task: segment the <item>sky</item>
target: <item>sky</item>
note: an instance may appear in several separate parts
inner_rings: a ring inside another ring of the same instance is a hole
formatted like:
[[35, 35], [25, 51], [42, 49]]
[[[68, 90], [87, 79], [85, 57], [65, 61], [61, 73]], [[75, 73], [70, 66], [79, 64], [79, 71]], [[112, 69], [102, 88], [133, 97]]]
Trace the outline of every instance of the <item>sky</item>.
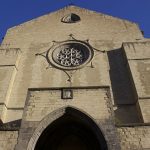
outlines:
[[102, 13], [110, 15], [116, 17], [128, 20], [134, 22], [138, 24], [142, 31], [144, 31], [144, 37], [149, 38], [150, 38], [150, 0], [0, 0], [0, 44], [8, 28], [15, 26], [43, 15], [57, 10], [71, 4], [81, 7], [96, 11]]

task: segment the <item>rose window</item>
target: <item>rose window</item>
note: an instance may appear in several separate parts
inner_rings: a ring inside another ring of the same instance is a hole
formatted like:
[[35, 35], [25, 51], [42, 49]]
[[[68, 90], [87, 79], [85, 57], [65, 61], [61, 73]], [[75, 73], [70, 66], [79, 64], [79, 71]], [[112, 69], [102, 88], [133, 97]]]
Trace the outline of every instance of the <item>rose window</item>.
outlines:
[[49, 50], [48, 57], [51, 63], [52, 64], [58, 68], [63, 69], [77, 69], [81, 67], [85, 64], [89, 62], [93, 55], [91, 48], [88, 44], [80, 41], [67, 41], [55, 46], [50, 52]]

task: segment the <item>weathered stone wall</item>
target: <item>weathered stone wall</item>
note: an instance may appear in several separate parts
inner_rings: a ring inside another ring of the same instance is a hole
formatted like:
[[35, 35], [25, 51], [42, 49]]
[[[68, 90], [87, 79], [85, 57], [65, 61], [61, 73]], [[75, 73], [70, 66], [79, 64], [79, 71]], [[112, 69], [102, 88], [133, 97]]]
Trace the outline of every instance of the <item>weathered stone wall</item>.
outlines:
[[102, 88], [93, 88], [95, 89], [90, 88], [86, 89], [86, 87], [82, 89], [78, 88], [77, 89], [73, 89], [73, 99], [61, 99], [61, 90], [55, 89], [50, 90], [30, 91], [28, 96], [29, 100], [23, 118], [26, 121], [41, 121], [45, 116], [54, 111], [62, 107], [72, 106], [82, 110], [87, 113], [90, 114], [91, 117], [95, 119], [101, 119], [99, 118], [106, 120], [110, 117], [111, 110], [110, 106], [107, 105], [109, 96], [107, 90], [106, 88], [106, 90]]
[[131, 73], [131, 78], [132, 78], [135, 89], [135, 91], [137, 95], [138, 102], [140, 106], [141, 111], [143, 116], [143, 119], [145, 123], [149, 123], [150, 121], [150, 113], [149, 109], [150, 103], [150, 42], [148, 41], [146, 42], [142, 42], [134, 43], [124, 43], [123, 46], [128, 62], [130, 71]]
[[126, 55], [121, 48], [119, 49], [118, 49], [107, 52], [110, 69], [109, 72], [111, 85], [112, 93], [113, 100], [114, 106], [115, 119], [116, 123], [122, 124], [131, 123], [135, 123], [142, 122], [142, 117], [139, 108], [137, 97], [135, 94], [135, 88], [132, 83], [131, 76], [132, 76], [130, 71], [129, 71]]
[[141, 126], [127, 127], [120, 127], [116, 130], [118, 130], [121, 146], [121, 150], [149, 150], [150, 148], [150, 126], [143, 126], [145, 125]]
[[0, 131], [0, 150], [14, 150], [15, 146], [17, 142], [18, 135], [18, 131]]
[[[20, 53], [21, 53], [20, 49], [16, 48], [2, 48], [1, 46], [0, 53], [0, 110], [1, 108], [0, 115], [2, 120], [5, 121], [6, 112], [5, 110], [9, 109], [7, 108], [6, 107], [10, 97], [11, 92], [13, 88], [13, 83], [14, 85], [16, 75], [17, 73], [17, 69], [20, 58]], [[10, 116], [11, 117], [14, 115]]]
[[[19, 140], [18, 144], [16, 148], [19, 150], [23, 146], [22, 150], [25, 150], [30, 139], [34, 144], [29, 146], [33, 150], [35, 145], [33, 145], [37, 142], [36, 140], [40, 135], [42, 132], [51, 122], [48, 122], [49, 119], [52, 120], [52, 119], [56, 120], [53, 117], [57, 116], [56, 118], [58, 117], [57, 113], [59, 114], [59, 110], [61, 111], [62, 108], [72, 107], [86, 114], [92, 118], [97, 124], [103, 133], [107, 141], [107, 142], [109, 149], [114, 150], [118, 149], [119, 146], [117, 136], [116, 130], [113, 123], [113, 113], [112, 104], [110, 98], [110, 92], [108, 87], [87, 87], [89, 88], [84, 87], [80, 88], [73, 88], [73, 99], [61, 99], [61, 89], [49, 89], [42, 90], [34, 89], [30, 91], [29, 92], [25, 110], [24, 112], [22, 125], [19, 136]], [[46, 119], [47, 116], [52, 113], [55, 114], [49, 118]], [[47, 125], [45, 125], [45, 121], [43, 124], [44, 117]], [[38, 129], [39, 127], [40, 131], [34, 132]], [[39, 124], [41, 124], [40, 127], [39, 126], [38, 128]]]

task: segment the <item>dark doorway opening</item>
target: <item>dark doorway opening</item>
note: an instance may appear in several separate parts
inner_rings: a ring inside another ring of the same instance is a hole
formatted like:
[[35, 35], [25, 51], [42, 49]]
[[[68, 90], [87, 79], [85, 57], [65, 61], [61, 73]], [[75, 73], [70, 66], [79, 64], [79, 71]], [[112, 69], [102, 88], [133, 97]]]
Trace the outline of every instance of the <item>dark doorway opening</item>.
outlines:
[[[43, 132], [39, 138], [36, 145], [35, 150], [107, 150], [107, 146], [103, 136], [101, 132], [98, 133], [96, 127], [95, 129], [95, 125], [93, 126], [89, 121], [87, 122], [83, 120], [85, 120], [84, 116], [80, 116], [79, 118], [70, 114], [66, 113], [61, 117], [50, 124]], [[92, 129], [90, 126], [92, 125]]]

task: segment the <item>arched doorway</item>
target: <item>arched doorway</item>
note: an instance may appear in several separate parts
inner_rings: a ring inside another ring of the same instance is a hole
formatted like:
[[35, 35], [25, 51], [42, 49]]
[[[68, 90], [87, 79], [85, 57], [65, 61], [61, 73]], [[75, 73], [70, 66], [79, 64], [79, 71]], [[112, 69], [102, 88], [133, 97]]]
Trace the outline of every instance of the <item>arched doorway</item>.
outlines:
[[65, 113], [60, 117], [55, 120], [47, 126], [47, 127], [42, 133], [36, 143], [35, 148], [34, 150], [107, 150], [107, 145], [103, 135], [100, 130], [98, 126], [96, 125], [92, 119], [80, 111], [70, 107], [66, 107], [68, 108], [65, 108]]

